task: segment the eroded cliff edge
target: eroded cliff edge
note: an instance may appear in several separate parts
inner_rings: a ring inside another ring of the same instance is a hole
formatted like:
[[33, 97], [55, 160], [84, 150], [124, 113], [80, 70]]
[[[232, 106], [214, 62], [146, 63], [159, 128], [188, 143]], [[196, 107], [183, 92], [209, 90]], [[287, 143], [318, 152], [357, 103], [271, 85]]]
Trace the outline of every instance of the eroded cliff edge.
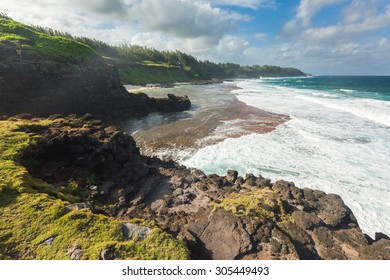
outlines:
[[177, 97], [172, 95], [164, 99], [157, 99], [151, 98], [144, 94], [136, 94], [127, 92], [120, 82], [118, 72], [115, 67], [104, 62], [102, 58], [96, 55], [91, 55], [83, 59], [63, 59], [37, 53], [18, 47], [11, 43], [7, 45], [4, 41], [0, 48], [0, 106], [0, 114], [12, 115], [22, 113], [31, 113], [36, 115], [45, 116], [52, 114], [84, 114], [88, 112], [97, 114], [101, 117], [129, 116], [146, 115], [151, 112], [157, 111], [170, 112], [187, 110], [191, 107], [191, 103], [187, 97]]
[[[64, 118], [52, 117], [48, 119], [26, 119], [12, 118], [1, 121], [1, 126], [10, 128], [1, 136], [14, 137], [14, 143], [2, 147], [2, 188], [0, 194], [0, 209], [2, 213], [0, 226], [1, 258], [44, 258], [100, 259], [149, 258], [146, 254], [138, 255], [134, 246], [145, 248], [158, 248], [160, 255], [152, 254], [150, 258], [233, 259], [390, 259], [390, 241], [384, 234], [377, 234], [375, 241], [363, 234], [353, 214], [339, 196], [312, 189], [298, 189], [292, 182], [280, 181], [273, 183], [262, 177], [251, 174], [241, 177], [234, 171], [229, 171], [226, 176], [206, 175], [199, 171], [155, 158], [142, 156], [131, 136], [92, 118], [90, 114], [80, 118], [73, 116]], [[14, 233], [28, 224], [28, 215], [35, 215], [43, 220], [30, 235]], [[104, 231], [110, 231], [110, 227], [98, 227], [106, 219], [114, 223], [115, 233], [106, 237]], [[12, 209], [24, 209], [23, 199], [33, 205], [24, 211]], [[53, 226], [63, 223], [67, 230]], [[16, 143], [18, 148], [12, 153], [11, 149]], [[33, 196], [39, 203], [30, 202]], [[161, 235], [150, 237], [151, 232]]]

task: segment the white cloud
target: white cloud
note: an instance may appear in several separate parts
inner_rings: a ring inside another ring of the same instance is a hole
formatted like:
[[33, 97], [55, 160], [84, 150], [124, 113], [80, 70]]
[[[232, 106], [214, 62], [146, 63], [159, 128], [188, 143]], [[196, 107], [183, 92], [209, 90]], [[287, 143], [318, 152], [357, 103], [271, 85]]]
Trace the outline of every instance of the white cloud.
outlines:
[[376, 4], [375, 6], [376, 0], [366, 0], [360, 1], [362, 0], [358, 1], [354, 1], [349, 5], [342, 11], [343, 16], [343, 20], [346, 24], [350, 24], [358, 22], [360, 22], [365, 19], [364, 18], [373, 16], [377, 13]]
[[261, 41], [266, 41], [268, 37], [269, 36], [265, 33], [255, 33], [253, 36], [256, 40]]
[[380, 11], [378, 12], [375, 5], [376, 1], [364, 1], [356, 0], [344, 9], [343, 15], [344, 15], [343, 21], [337, 24], [320, 28], [309, 28], [303, 31], [303, 37], [308, 42], [320, 42], [333, 44], [340, 43], [344, 43], [347, 41], [370, 32], [386, 27], [390, 27], [390, 3], [384, 11]]
[[[376, 0], [317, 0], [313, 1], [301, 0], [300, 4], [293, 19], [287, 22], [283, 28], [282, 38], [291, 41], [278, 48], [263, 51], [268, 52], [267, 57], [272, 57], [276, 63], [289, 62], [293, 65], [299, 66], [312, 72], [340, 74], [346, 73], [365, 74], [361, 71], [372, 73], [384, 72], [389, 74], [390, 68], [383, 63], [390, 60], [389, 43], [386, 38], [379, 38], [375, 35], [376, 31], [390, 26], [390, 4], [382, 5]], [[342, 3], [346, 4], [340, 12], [340, 19], [336, 24], [320, 27], [313, 26], [312, 18], [325, 7]]]
[[130, 11], [131, 16], [140, 22], [141, 26], [146, 30], [151, 31], [157, 31], [167, 33], [180, 38], [192, 38], [207, 37], [214, 38], [216, 42], [227, 32], [234, 28], [234, 22], [238, 20], [243, 20], [246, 18], [238, 14], [225, 11], [219, 8], [212, 7], [209, 3], [198, 2], [196, 1], [174, 0], [155, 1], [153, 0], [144, 0], [142, 1], [134, 1]]
[[[137, 41], [139, 44], [167, 46], [164, 42], [152, 42], [153, 35], [155, 41], [171, 39], [176, 37], [186, 40], [187, 44], [216, 46], [225, 35], [236, 28], [239, 21], [248, 21], [249, 17], [244, 14], [236, 13], [221, 7], [216, 7], [203, 0], [166, 0], [162, 1], [150, 0], [115, 0], [111, 1], [101, 0], [80, 1], [76, 0], [40, 0], [36, 1], [20, 0], [16, 4], [14, 0], [1, 0], [1, 9], [17, 20], [30, 24], [46, 26], [80, 36], [94, 37], [112, 44]], [[141, 38], [145, 38], [146, 33], [148, 38], [143, 44]], [[252, 1], [254, 5], [264, 1]], [[251, 3], [242, 1], [242, 6]]]
[[296, 18], [305, 27], [306, 27], [310, 26], [312, 17], [319, 11], [325, 7], [345, 2], [348, 0], [301, 0], [300, 4], [297, 11]]
[[[210, 46], [210, 43], [206, 37], [192, 38], [187, 38], [183, 39], [179, 38], [163, 36], [158, 34], [148, 33], [140, 33], [133, 36], [131, 43], [134, 44], [139, 44], [143, 45], [144, 42], [148, 42], [148, 45], [162, 50], [179, 50], [193, 55], [202, 60], [209, 60], [217, 62], [232, 62], [239, 63], [245, 58], [244, 51], [249, 45], [248, 41], [240, 37], [229, 35], [224, 35], [214, 46]], [[155, 39], [159, 37], [159, 41]]]
[[211, 0], [213, 1], [209, 1], [218, 5], [235, 6], [237, 6], [254, 9], [261, 8], [275, 8], [276, 5], [275, 0]]
[[300, 33], [301, 29], [309, 28], [311, 25], [313, 16], [319, 12], [323, 8], [348, 1], [349, 0], [301, 0], [296, 12], [294, 18], [286, 23], [283, 28], [282, 33], [283, 36], [290, 37], [295, 36]]
[[353, 0], [342, 10], [341, 15], [342, 16], [339, 22], [335, 24], [322, 27], [318, 27], [312, 26], [312, 18], [324, 7], [345, 2], [345, 0], [316, 0], [312, 1], [306, 0], [302, 0], [293, 19], [287, 22], [284, 26], [282, 32], [282, 37], [291, 39], [295, 37], [295, 41], [304, 41], [311, 44], [314, 43], [341, 44], [365, 34], [383, 28], [390, 26], [390, 3], [382, 11], [378, 9], [378, 1], [374, 0]]
[[58, 2], [63, 3], [64, 6], [67, 5], [84, 8], [86, 11], [90, 11], [98, 14], [123, 17], [127, 15], [127, 11], [123, 0], [112, 0], [108, 1], [104, 0], [90, 0], [86, 1], [74, 0], [58, 0]]
[[387, 75], [390, 74], [390, 70], [387, 63], [390, 59], [390, 43], [388, 39], [383, 37], [371, 42], [365, 43], [359, 43], [352, 41], [342, 44], [329, 45], [319, 44], [308, 44], [303, 41], [263, 47], [249, 47], [245, 52], [245, 63], [249, 64], [253, 64], [253, 58], [258, 57], [258, 64], [271, 64], [283, 66], [290, 66], [299, 68], [309, 73], [316, 74], [366, 74], [371, 73]]

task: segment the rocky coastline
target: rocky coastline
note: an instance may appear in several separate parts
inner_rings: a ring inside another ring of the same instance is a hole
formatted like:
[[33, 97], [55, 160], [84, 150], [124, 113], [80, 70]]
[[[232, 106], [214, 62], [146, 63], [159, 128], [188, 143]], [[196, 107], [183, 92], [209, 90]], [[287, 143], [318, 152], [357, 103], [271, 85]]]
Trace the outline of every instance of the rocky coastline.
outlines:
[[[128, 93], [120, 82], [117, 69], [95, 56], [86, 61], [67, 61], [44, 58], [33, 53], [18, 51], [11, 45], [0, 48], [0, 56], [6, 58], [0, 62], [0, 149], [0, 259], [262, 259], [390, 259], [390, 239], [379, 232], [374, 240], [362, 232], [354, 215], [339, 196], [312, 189], [299, 189], [291, 182], [282, 181], [272, 182], [260, 175], [248, 174], [240, 176], [236, 171], [228, 171], [226, 176], [205, 175], [202, 171], [181, 166], [176, 163], [142, 155], [132, 136], [106, 124], [106, 120], [135, 116], [143, 116], [153, 112], [174, 112], [188, 110], [192, 105], [187, 96], [179, 97], [169, 94], [167, 98], [155, 99], [143, 94]], [[286, 119], [272, 121], [268, 130]], [[258, 129], [258, 124], [254, 123], [250, 129]], [[258, 112], [249, 111], [257, 118]]]
[[[34, 140], [21, 150], [19, 161], [33, 178], [37, 178], [54, 187], [57, 199], [69, 181], [74, 182], [77, 195], [77, 203], [66, 202], [64, 207], [73, 213], [90, 213], [123, 221], [122, 234], [140, 241], [151, 232], [153, 228], [133, 224], [134, 219], [155, 223], [162, 230], [186, 245], [191, 259], [282, 259], [390, 259], [390, 240], [386, 235], [378, 233], [374, 241], [362, 232], [353, 214], [339, 196], [312, 189], [299, 189], [291, 182], [281, 181], [273, 182], [259, 175], [247, 174], [242, 177], [235, 171], [228, 171], [226, 176], [206, 175], [199, 170], [186, 168], [174, 162], [141, 155], [133, 137], [109, 126], [87, 114], [79, 118], [73, 115], [66, 117], [52, 116], [45, 120], [26, 115], [17, 116], [0, 122], [18, 122], [18, 127], [14, 132], [34, 135]], [[123, 254], [120, 247], [108, 244], [100, 249], [96, 258], [105, 259], [120, 259]], [[59, 233], [49, 240], [52, 245], [42, 244], [22, 252], [14, 252], [13, 258], [35, 258], [41, 246], [54, 246], [61, 237]], [[76, 259], [88, 258], [85, 253], [89, 246], [74, 247], [75, 240], [66, 240], [66, 247], [76, 249], [69, 251], [67, 258]], [[7, 243], [3, 236], [0, 242]]]

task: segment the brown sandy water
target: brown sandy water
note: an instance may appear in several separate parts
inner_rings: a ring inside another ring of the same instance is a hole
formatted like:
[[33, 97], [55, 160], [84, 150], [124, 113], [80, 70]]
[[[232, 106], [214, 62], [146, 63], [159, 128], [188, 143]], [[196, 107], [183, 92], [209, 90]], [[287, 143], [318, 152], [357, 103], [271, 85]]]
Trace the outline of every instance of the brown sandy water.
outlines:
[[277, 126], [289, 120], [289, 116], [272, 113], [250, 106], [238, 100], [232, 92], [236, 87], [234, 83], [225, 83], [210, 85], [192, 85], [166, 89], [155, 89], [144, 92], [153, 97], [164, 97], [169, 93], [180, 95], [188, 95], [193, 105], [191, 110], [187, 112], [164, 114], [155, 113], [146, 117], [128, 120], [115, 124], [123, 130], [131, 132], [143, 154], [148, 155], [158, 155], [164, 158], [179, 160], [194, 153], [197, 149], [220, 142], [228, 138], [235, 138], [254, 133], [269, 133]]

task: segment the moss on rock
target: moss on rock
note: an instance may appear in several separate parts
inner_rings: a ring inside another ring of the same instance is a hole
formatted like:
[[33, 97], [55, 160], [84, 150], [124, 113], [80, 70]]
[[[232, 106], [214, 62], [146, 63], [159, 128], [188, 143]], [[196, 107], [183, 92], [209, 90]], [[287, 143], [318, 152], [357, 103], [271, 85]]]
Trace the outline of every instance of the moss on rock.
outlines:
[[138, 220], [132, 222], [142, 224], [151, 228], [151, 234], [143, 240], [126, 240], [122, 232], [122, 221], [116, 218], [94, 213], [89, 209], [76, 210], [70, 211], [67, 207], [72, 203], [80, 200], [76, 193], [61, 192], [50, 184], [32, 177], [20, 162], [23, 151], [31, 145], [40, 137], [35, 128], [43, 129], [58, 121], [64, 123], [63, 118], [52, 121], [37, 119], [27, 120], [10, 119], [0, 121], [0, 259], [70, 259], [76, 247], [81, 259], [102, 259], [102, 251], [108, 249], [115, 250], [114, 258], [125, 259], [188, 259], [190, 254], [184, 242], [176, 239], [159, 228], [156, 223]]
[[283, 206], [282, 200], [280, 198], [275, 192], [267, 188], [262, 188], [264, 189], [253, 190], [241, 193], [232, 193], [216, 202], [211, 203], [214, 209], [223, 209], [239, 217], [246, 216], [251, 216], [255, 218], [263, 218], [267, 220], [274, 220], [277, 222], [283, 222], [287, 220], [291, 220], [291, 216], [287, 214]]

